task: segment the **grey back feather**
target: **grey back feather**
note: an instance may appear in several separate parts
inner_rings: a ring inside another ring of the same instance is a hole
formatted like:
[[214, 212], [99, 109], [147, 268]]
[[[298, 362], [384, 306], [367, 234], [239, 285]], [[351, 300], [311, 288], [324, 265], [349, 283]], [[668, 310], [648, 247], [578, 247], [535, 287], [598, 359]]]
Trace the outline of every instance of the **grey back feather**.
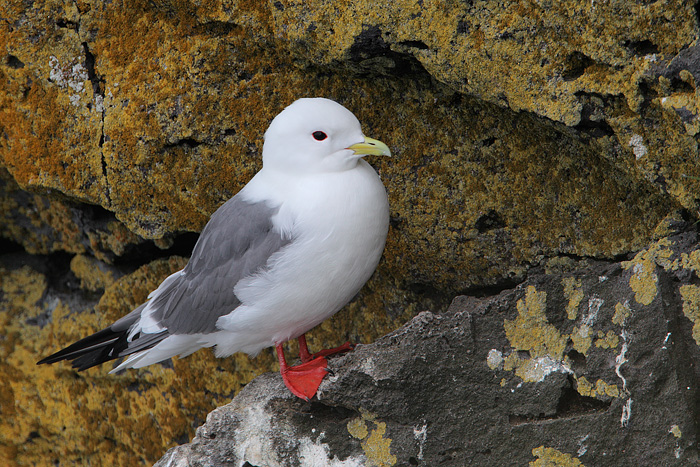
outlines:
[[232, 311], [241, 304], [233, 290], [238, 281], [266, 267], [267, 262], [271, 255], [291, 242], [272, 230], [272, 216], [278, 211], [278, 207], [269, 207], [264, 202], [250, 203], [235, 195], [214, 213], [202, 232], [189, 262], [181, 274], [168, 284], [165, 289], [152, 299], [153, 318], [166, 328], [169, 334], [209, 333], [215, 331], [218, 318]]

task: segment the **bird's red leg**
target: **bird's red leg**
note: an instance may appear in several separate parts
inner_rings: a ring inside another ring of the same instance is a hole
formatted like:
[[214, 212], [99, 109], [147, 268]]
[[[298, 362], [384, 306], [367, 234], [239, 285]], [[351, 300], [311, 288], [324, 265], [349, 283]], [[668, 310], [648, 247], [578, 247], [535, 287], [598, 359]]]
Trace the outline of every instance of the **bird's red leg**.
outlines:
[[319, 357], [324, 357], [353, 350], [355, 346], [349, 342], [335, 348], [322, 350], [313, 354], [309, 352], [304, 333], [298, 337], [299, 349], [299, 355], [302, 362], [305, 363]]
[[305, 363], [312, 360], [313, 358], [308, 349], [305, 337], [305, 334], [303, 334], [297, 338], [299, 346], [299, 356], [302, 362]]
[[315, 358], [296, 366], [288, 366], [284, 354], [281, 344], [276, 344], [276, 350], [280, 367], [280, 372], [284, 382], [288, 389], [295, 395], [305, 400], [310, 400], [316, 393], [321, 382], [328, 372], [326, 369], [327, 365], [326, 359], [322, 357]]

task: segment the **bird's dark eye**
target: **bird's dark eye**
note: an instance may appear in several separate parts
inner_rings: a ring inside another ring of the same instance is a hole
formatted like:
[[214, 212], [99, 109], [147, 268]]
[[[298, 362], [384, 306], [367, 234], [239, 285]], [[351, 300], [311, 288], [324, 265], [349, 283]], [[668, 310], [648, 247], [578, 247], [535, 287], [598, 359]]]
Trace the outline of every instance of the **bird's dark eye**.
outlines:
[[326, 139], [327, 138], [327, 134], [322, 131], [316, 131], [312, 133], [313, 138], [318, 141], [322, 141]]

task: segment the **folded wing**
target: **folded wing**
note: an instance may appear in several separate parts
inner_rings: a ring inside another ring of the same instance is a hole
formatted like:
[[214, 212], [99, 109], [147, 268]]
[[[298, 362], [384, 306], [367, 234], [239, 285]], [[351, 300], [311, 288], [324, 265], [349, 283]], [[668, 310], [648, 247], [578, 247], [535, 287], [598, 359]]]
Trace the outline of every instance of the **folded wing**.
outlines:
[[[219, 318], [234, 311], [241, 303], [234, 293], [234, 287], [240, 280], [265, 268], [270, 256], [291, 242], [273, 229], [272, 218], [278, 209], [263, 202], [250, 202], [237, 195], [223, 205], [215, 212], [202, 232], [187, 267], [169, 277], [149, 296], [149, 300], [110, 326], [67, 347], [41, 360], [39, 364], [70, 360], [74, 368], [82, 371], [107, 361], [131, 355], [142, 355], [170, 337], [217, 332], [216, 323]], [[175, 346], [162, 360], [181, 353], [188, 354], [194, 350], [189, 346], [180, 349]]]

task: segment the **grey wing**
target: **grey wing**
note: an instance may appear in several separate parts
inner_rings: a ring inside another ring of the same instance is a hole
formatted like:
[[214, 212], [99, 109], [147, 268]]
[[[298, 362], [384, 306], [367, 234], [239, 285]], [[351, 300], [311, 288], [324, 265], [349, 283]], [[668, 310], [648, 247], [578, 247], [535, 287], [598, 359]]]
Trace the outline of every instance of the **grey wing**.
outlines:
[[[71, 360], [74, 367], [81, 371], [107, 361], [150, 349], [171, 335], [215, 332], [218, 318], [232, 311], [241, 304], [234, 292], [235, 285], [242, 279], [265, 267], [271, 255], [291, 242], [273, 230], [272, 217], [279, 209], [263, 203], [250, 203], [237, 196], [227, 202], [215, 212], [200, 236], [188, 265], [182, 271], [167, 278], [148, 301], [108, 327], [69, 346], [37, 362], [52, 363], [63, 360]], [[137, 331], [132, 334], [133, 327], [138, 325], [145, 311], [164, 328], [158, 332], [146, 333]]]
[[251, 203], [236, 195], [216, 211], [202, 232], [187, 266], [152, 299], [149, 308], [154, 310], [151, 316], [172, 334], [208, 333], [215, 331], [217, 319], [233, 310], [241, 304], [233, 291], [238, 281], [265, 267], [270, 256], [291, 242], [273, 230], [272, 216], [278, 211], [278, 207], [271, 207], [263, 202]]

